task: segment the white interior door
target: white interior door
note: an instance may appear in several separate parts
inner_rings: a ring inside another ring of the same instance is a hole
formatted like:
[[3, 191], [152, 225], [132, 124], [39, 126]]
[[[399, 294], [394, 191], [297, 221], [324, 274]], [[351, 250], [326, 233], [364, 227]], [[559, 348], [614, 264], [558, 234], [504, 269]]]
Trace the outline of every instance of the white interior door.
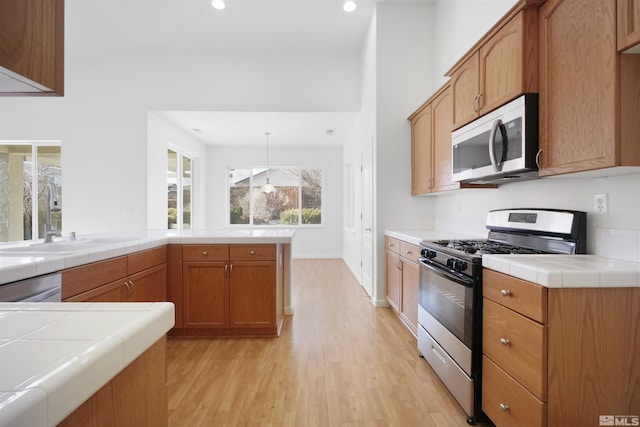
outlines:
[[362, 282], [361, 284], [369, 296], [372, 296], [373, 290], [373, 223], [372, 219], [373, 203], [373, 173], [372, 169], [373, 161], [373, 150], [372, 143], [365, 148], [361, 155], [361, 274]]

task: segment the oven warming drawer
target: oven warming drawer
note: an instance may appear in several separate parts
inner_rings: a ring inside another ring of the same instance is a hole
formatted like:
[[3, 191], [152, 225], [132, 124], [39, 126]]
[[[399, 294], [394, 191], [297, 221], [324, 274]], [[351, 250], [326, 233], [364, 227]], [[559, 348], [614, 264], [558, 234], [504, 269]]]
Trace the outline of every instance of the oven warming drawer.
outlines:
[[441, 347], [426, 331], [420, 324], [418, 327], [418, 349], [422, 355], [439, 377], [460, 405], [467, 415], [473, 416], [474, 412], [474, 382], [466, 374]]

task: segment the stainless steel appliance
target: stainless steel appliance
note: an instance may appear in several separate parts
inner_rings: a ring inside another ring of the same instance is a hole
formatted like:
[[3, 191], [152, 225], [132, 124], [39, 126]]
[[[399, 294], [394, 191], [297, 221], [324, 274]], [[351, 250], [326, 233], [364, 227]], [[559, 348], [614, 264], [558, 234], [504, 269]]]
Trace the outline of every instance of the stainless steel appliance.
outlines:
[[61, 273], [53, 273], [6, 284], [0, 285], [0, 302], [61, 302]]
[[452, 164], [454, 181], [482, 184], [497, 184], [512, 181], [536, 178], [538, 174], [537, 158], [538, 152], [538, 94], [525, 94], [468, 124], [452, 132]]
[[485, 227], [489, 230], [487, 239], [475, 240], [442, 240], [421, 242], [418, 320], [418, 348], [421, 354], [437, 374], [468, 416], [468, 423], [473, 424], [482, 417], [480, 399], [481, 393], [482, 269], [482, 254], [574, 254], [586, 252], [586, 212], [543, 209], [505, 209], [489, 211]]

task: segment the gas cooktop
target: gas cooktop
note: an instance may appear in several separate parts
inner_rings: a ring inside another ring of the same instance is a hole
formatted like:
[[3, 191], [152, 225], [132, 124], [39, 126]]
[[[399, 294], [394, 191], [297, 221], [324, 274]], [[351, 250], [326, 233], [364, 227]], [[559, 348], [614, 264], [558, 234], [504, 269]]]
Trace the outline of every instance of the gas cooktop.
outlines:
[[470, 255], [497, 254], [539, 254], [550, 253], [550, 252], [537, 249], [533, 249], [521, 246], [517, 246], [485, 239], [479, 240], [441, 240], [428, 242], [441, 247], [463, 252]]

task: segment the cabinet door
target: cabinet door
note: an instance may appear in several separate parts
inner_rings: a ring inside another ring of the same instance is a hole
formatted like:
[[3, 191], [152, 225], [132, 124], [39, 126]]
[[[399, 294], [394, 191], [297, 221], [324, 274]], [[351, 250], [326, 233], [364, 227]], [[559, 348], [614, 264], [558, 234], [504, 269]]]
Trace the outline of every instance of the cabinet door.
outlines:
[[433, 173], [432, 140], [432, 107], [428, 103], [411, 121], [411, 195], [417, 195], [426, 194], [430, 192], [433, 185]]
[[618, 29], [617, 40], [618, 50], [622, 51], [640, 43], [640, 0], [618, 0], [617, 5], [617, 15]]
[[183, 289], [184, 293], [183, 320], [183, 328], [228, 328], [229, 310], [229, 289], [227, 277], [228, 266], [227, 262], [183, 262]]
[[433, 171], [434, 183], [432, 191], [441, 191], [459, 188], [459, 183], [452, 181], [452, 148], [451, 135], [453, 116], [452, 98], [450, 88], [438, 95], [432, 103], [433, 113]]
[[396, 312], [401, 312], [401, 264], [400, 257], [396, 254], [389, 250], [386, 250], [386, 285], [387, 283], [386, 292], [386, 297], [387, 301]]
[[521, 12], [513, 18], [480, 49], [479, 59], [480, 89], [479, 107], [482, 113], [488, 112], [515, 98], [522, 92], [523, 84], [523, 13]]
[[229, 299], [230, 303], [229, 318], [229, 327], [234, 328], [267, 328], [276, 326], [276, 261], [234, 261], [230, 267], [230, 282]]
[[121, 302], [124, 288], [124, 280], [119, 280], [70, 297], [64, 299], [65, 302]]
[[540, 8], [540, 109], [539, 113], [540, 127], [540, 175], [545, 176], [614, 166], [616, 162], [616, 116], [617, 66], [615, 2], [596, 0], [548, 0]]
[[402, 309], [401, 316], [411, 329], [413, 333], [417, 335], [418, 314], [419, 276], [419, 268], [418, 264], [403, 257], [402, 260]]
[[463, 63], [451, 76], [451, 85], [453, 97], [453, 129], [456, 129], [478, 117], [479, 74], [479, 54], [476, 53]]
[[130, 276], [127, 279], [126, 292], [122, 300], [129, 302], [160, 302], [167, 301], [167, 288], [166, 284], [167, 272], [166, 264], [159, 265]]

